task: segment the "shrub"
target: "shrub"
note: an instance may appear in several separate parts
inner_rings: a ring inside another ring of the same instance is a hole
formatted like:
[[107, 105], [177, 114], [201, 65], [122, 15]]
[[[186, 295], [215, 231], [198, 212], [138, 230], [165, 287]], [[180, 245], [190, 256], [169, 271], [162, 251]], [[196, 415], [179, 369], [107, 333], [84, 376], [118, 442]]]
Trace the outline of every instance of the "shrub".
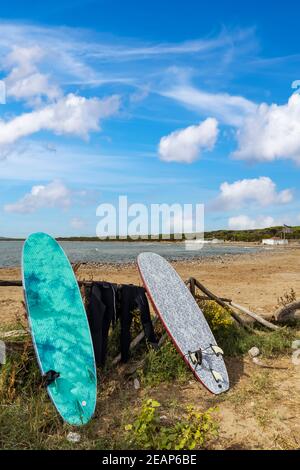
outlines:
[[213, 333], [217, 332], [220, 330], [226, 330], [231, 331], [233, 326], [234, 326], [234, 322], [229, 312], [215, 302], [213, 301], [200, 301], [198, 303], [204, 314], [211, 328]]
[[287, 352], [291, 347], [291, 343], [295, 337], [295, 332], [290, 328], [282, 328], [276, 331], [272, 331], [261, 329], [256, 329], [248, 330], [236, 324], [232, 319], [229, 312], [221, 307], [213, 301], [198, 302], [210, 326], [218, 344], [224, 350], [225, 356], [239, 356], [245, 354], [248, 350], [254, 346], [258, 347], [264, 356], [274, 356]]
[[125, 426], [125, 430], [129, 432], [131, 437], [130, 443], [139, 448], [143, 449], [166, 450], [191, 450], [195, 448], [202, 448], [206, 446], [210, 438], [217, 435], [218, 426], [212, 417], [212, 413], [217, 409], [211, 408], [202, 413], [190, 405], [186, 407], [184, 415], [175, 424], [171, 423], [167, 426], [162, 426], [160, 416], [158, 410], [161, 405], [157, 400], [149, 399], [143, 402], [141, 410], [134, 422]]
[[145, 385], [155, 386], [162, 382], [170, 382], [176, 380], [183, 382], [189, 377], [189, 370], [182, 358], [174, 346], [169, 338], [168, 338], [158, 351], [149, 349], [145, 362], [143, 370], [140, 373], [140, 378]]

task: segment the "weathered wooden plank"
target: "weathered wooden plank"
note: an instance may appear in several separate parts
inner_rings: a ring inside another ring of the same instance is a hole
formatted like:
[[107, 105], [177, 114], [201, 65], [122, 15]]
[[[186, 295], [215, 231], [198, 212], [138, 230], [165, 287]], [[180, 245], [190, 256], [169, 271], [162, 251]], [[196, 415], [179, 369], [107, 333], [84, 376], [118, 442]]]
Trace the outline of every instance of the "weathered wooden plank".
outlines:
[[217, 296], [211, 292], [202, 284], [196, 279], [192, 278], [190, 278], [187, 282], [189, 283], [191, 279], [193, 279], [195, 286], [200, 289], [200, 290], [206, 294], [206, 296], [213, 300], [225, 309], [229, 311], [232, 317], [239, 323], [245, 327], [245, 323], [235, 311], [226, 303]]
[[189, 283], [193, 279], [194, 285], [207, 295], [206, 296], [213, 300], [225, 309], [229, 309], [231, 314], [233, 318], [244, 326], [245, 326], [245, 323], [237, 314], [231, 307], [235, 308], [245, 314], [249, 316], [261, 324], [273, 330], [279, 329], [280, 327], [271, 323], [257, 314], [242, 306], [236, 303], [231, 300], [223, 300], [211, 292], [201, 283], [196, 279], [190, 278], [188, 281]]
[[254, 319], [261, 324], [268, 328], [273, 330], [277, 330], [281, 328], [280, 327], [271, 323], [257, 314], [242, 306], [231, 301], [230, 305], [239, 310], [243, 313], [249, 316]]

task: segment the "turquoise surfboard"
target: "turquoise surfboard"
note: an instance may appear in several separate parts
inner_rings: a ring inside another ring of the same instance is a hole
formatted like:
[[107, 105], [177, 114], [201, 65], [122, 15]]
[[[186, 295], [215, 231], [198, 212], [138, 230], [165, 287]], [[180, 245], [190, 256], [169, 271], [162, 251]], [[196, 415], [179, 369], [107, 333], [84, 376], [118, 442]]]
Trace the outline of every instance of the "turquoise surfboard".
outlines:
[[27, 308], [29, 325], [38, 362], [50, 397], [64, 421], [72, 425], [82, 425], [87, 423], [91, 418], [95, 410], [97, 381], [94, 354], [88, 322], [77, 281], [69, 261], [63, 250], [56, 240], [44, 233], [34, 233], [28, 237], [23, 246], [22, 261], [22, 270], [24, 294]]

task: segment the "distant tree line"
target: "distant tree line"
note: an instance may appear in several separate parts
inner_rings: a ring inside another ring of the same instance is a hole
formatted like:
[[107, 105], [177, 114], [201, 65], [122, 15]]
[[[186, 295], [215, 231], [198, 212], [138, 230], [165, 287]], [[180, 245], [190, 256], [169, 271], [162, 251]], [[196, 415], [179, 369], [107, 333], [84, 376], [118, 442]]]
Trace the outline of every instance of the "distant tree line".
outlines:
[[[222, 230], [207, 232], [205, 232], [205, 239], [214, 238], [227, 241], [255, 242], [262, 241], [260, 240], [275, 237], [279, 237], [283, 236], [283, 227], [277, 226], [263, 229], [243, 230]], [[300, 226], [292, 227], [292, 233], [286, 233], [285, 236], [286, 239], [300, 239]]]
[[[283, 236], [283, 227], [277, 226], [278, 227], [273, 227], [261, 229], [245, 230], [223, 230], [209, 231], [204, 233], [204, 239], [217, 239], [226, 241], [247, 242], [259, 242], [263, 239]], [[129, 236], [125, 238], [117, 236], [115, 239], [109, 239], [109, 241], [125, 241], [129, 242], [140, 241], [172, 241], [176, 242], [188, 239], [184, 234], [179, 237], [178, 234], [171, 234], [168, 239], [167, 236], [163, 234], [159, 234], [155, 239], [148, 235], [142, 236], [138, 239], [131, 238]], [[99, 237], [79, 236], [77, 237], [58, 237], [57, 240], [62, 241], [107, 241], [97, 238]], [[285, 238], [290, 240], [295, 239], [300, 240], [300, 226], [292, 227], [292, 233], [285, 233]], [[11, 240], [24, 240], [22, 239], [17, 239], [0, 237], [0, 241]]]
[[[221, 230], [205, 232], [204, 237], [206, 239], [216, 239], [228, 241], [247, 242], [260, 242], [262, 239], [282, 236], [283, 227], [277, 226], [263, 229], [243, 230]], [[171, 234], [169, 239], [166, 239], [166, 235], [160, 234], [154, 239], [149, 235], [141, 236], [138, 240], [143, 241], [174, 241], [185, 240], [188, 238], [183, 234], [180, 239], [177, 235]], [[292, 233], [285, 233], [285, 239], [300, 239], [300, 226], [292, 227]], [[88, 241], [99, 241], [99, 238], [95, 237], [70, 237], [68, 238], [57, 238], [59, 240]], [[123, 238], [118, 236], [114, 240], [109, 241], [124, 241], [133, 242], [137, 240], [131, 237]]]

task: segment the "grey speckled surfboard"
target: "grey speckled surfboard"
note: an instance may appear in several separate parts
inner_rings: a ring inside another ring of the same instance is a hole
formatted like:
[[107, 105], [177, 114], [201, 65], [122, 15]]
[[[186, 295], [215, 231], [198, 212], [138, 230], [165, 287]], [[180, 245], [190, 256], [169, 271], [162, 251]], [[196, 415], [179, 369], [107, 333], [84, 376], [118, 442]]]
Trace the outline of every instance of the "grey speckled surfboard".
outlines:
[[[212, 393], [219, 394], [229, 389], [229, 380], [225, 364], [222, 355], [218, 351], [216, 341], [203, 314], [189, 290], [172, 266], [161, 256], [150, 252], [146, 252], [139, 255], [137, 261], [140, 274], [147, 292], [155, 309], [176, 347], [199, 381]], [[193, 353], [200, 350], [201, 360], [195, 363], [195, 357]]]

